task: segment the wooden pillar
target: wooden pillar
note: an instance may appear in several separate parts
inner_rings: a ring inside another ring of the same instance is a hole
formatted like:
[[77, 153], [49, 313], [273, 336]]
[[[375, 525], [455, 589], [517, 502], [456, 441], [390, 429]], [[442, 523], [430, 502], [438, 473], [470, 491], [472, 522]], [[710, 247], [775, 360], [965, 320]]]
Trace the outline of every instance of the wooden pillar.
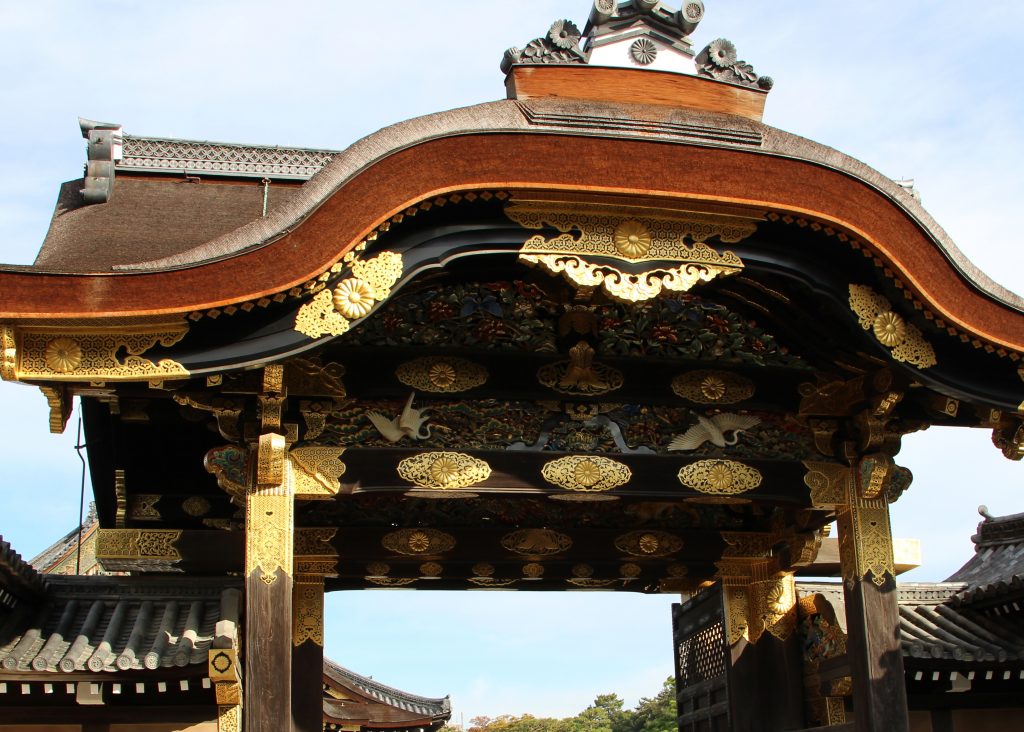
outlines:
[[246, 546], [245, 583], [246, 619], [244, 728], [246, 732], [291, 732], [292, 586], [294, 523], [293, 486], [289, 476], [286, 439], [282, 433], [281, 416], [284, 399], [283, 366], [267, 366], [264, 371], [263, 391], [260, 396], [261, 426], [250, 483], [246, 492]]
[[[859, 732], [907, 732], [909, 725], [903, 658], [900, 645], [898, 603], [888, 505], [883, 491], [873, 490], [875, 497], [865, 498], [859, 485], [850, 491], [847, 505], [837, 512], [840, 552], [847, 622], [847, 650], [852, 675], [855, 729]], [[872, 465], [862, 463], [860, 473], [868, 476]]]
[[292, 716], [294, 732], [320, 732], [323, 728], [323, 711], [324, 577], [337, 574], [337, 552], [330, 543], [336, 533], [337, 529], [300, 529], [296, 535], [292, 636]]
[[800, 648], [795, 635], [797, 613], [795, 583], [792, 573], [780, 571], [774, 558], [724, 558], [718, 565], [723, 584], [724, 615], [729, 653], [729, 682], [730, 728], [734, 732], [779, 732], [803, 727], [803, 690]]

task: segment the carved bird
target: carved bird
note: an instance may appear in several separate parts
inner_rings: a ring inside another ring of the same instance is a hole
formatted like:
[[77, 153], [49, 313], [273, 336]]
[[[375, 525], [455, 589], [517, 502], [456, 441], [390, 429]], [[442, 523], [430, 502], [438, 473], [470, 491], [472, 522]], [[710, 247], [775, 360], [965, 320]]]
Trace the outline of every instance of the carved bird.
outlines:
[[727, 413], [721, 413], [708, 418], [698, 414], [698, 423], [690, 428], [683, 434], [674, 438], [669, 444], [668, 449], [687, 451], [696, 449], [708, 441], [719, 447], [735, 445], [738, 441], [740, 433], [760, 423], [760, 418], [752, 416]]
[[397, 442], [408, 436], [416, 440], [423, 440], [430, 437], [430, 426], [423, 427], [424, 423], [430, 418], [426, 416], [427, 410], [419, 410], [411, 408], [416, 392], [412, 392], [409, 397], [401, 413], [393, 419], [389, 419], [378, 411], [370, 411], [366, 413], [373, 425], [383, 437], [391, 442]]

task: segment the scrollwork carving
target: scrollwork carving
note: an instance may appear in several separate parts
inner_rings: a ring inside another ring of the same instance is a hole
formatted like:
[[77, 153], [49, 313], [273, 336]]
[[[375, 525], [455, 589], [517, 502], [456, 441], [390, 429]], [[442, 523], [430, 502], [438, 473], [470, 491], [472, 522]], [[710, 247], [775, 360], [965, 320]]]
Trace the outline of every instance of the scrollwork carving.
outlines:
[[853, 475], [850, 467], [839, 463], [812, 461], [802, 462], [809, 472], [804, 477], [804, 482], [810, 490], [811, 505], [816, 509], [830, 510], [846, 503], [853, 483]]
[[[737, 273], [743, 269], [743, 262], [732, 252], [718, 252], [704, 242], [708, 237], [717, 236], [723, 241], [739, 241], [756, 231], [756, 223], [742, 219], [698, 214], [679, 214], [656, 219], [624, 218], [622, 211], [595, 209], [582, 213], [565, 208], [565, 204], [542, 202], [514, 202], [507, 207], [506, 214], [523, 227], [539, 229], [550, 225], [563, 233], [549, 240], [540, 234], [529, 239], [520, 250], [519, 258], [524, 264], [543, 267], [552, 275], [560, 274], [578, 288], [601, 288], [612, 298], [629, 304], [651, 299], [665, 291], [685, 292], [698, 283]], [[644, 262], [657, 263], [651, 269], [637, 273], [629, 265]], [[683, 241], [687, 236], [694, 241], [691, 247]]]

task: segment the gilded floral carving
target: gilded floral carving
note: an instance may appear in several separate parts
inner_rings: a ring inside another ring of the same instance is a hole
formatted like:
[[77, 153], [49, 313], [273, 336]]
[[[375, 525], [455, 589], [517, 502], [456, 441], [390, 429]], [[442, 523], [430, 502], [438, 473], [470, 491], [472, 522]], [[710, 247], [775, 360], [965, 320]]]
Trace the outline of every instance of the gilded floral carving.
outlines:
[[340, 336], [349, 330], [351, 321], [366, 317], [375, 305], [390, 296], [391, 289], [402, 275], [403, 263], [401, 254], [385, 251], [369, 259], [353, 261], [351, 265], [352, 276], [340, 282], [333, 290], [327, 289], [321, 290], [306, 304], [299, 309], [294, 326], [295, 330], [310, 338], [319, 338], [325, 335]]
[[505, 535], [501, 540], [501, 544], [506, 550], [520, 555], [541, 557], [554, 555], [567, 551], [572, 545], [572, 539], [567, 535], [551, 529], [530, 528], [518, 530]]
[[603, 492], [625, 485], [632, 478], [632, 473], [626, 465], [604, 457], [575, 455], [563, 457], [545, 464], [542, 469], [542, 475], [547, 482], [567, 490], [590, 492]]
[[863, 329], [871, 331], [880, 343], [890, 349], [892, 356], [895, 360], [908, 363], [920, 369], [928, 368], [936, 365], [937, 361], [934, 349], [917, 327], [905, 321], [899, 314], [894, 312], [891, 304], [885, 297], [866, 286], [851, 284], [849, 288], [849, 304]]
[[422, 357], [402, 364], [396, 369], [396, 377], [404, 384], [420, 391], [432, 393], [457, 393], [478, 387], [486, 383], [490, 373], [482, 366], [464, 358], [441, 356]]
[[[664, 291], [684, 292], [699, 283], [742, 271], [743, 263], [732, 251], [719, 252], [704, 242], [713, 235], [724, 241], [739, 241], [756, 231], [756, 223], [748, 220], [696, 214], [663, 215], [656, 219], [622, 218], [622, 211], [613, 209], [591, 209], [584, 213], [572, 210], [562, 203], [525, 201], [511, 203], [505, 211], [508, 216], [524, 227], [538, 229], [550, 226], [563, 233], [550, 239], [542, 234], [530, 238], [520, 250], [519, 259], [525, 264], [542, 267], [554, 275], [560, 274], [576, 287], [592, 288], [601, 287], [607, 295], [622, 302], [639, 302], [655, 298]], [[638, 273], [626, 271], [612, 263], [616, 260], [627, 262], [656, 262], [650, 270]], [[685, 244], [686, 237], [693, 241], [692, 245]]]
[[690, 401], [701, 404], [734, 404], [750, 398], [754, 395], [755, 389], [754, 383], [749, 379], [740, 375], [724, 371], [698, 370], [682, 374], [672, 379], [671, 388], [675, 394]]
[[407, 555], [439, 555], [451, 550], [456, 544], [455, 538], [451, 535], [435, 529], [427, 528], [419, 528], [415, 529], [403, 529], [386, 534], [381, 541], [383, 547], [392, 552]]
[[445, 451], [433, 453], [423, 453], [401, 460], [397, 467], [398, 473], [401, 478], [423, 488], [438, 490], [455, 490], [472, 486], [485, 481], [490, 477], [491, 469], [486, 462], [465, 454]]
[[645, 557], [663, 557], [681, 551], [684, 542], [677, 536], [664, 531], [650, 530], [638, 530], [621, 535], [615, 539], [615, 547], [620, 551], [634, 556]]
[[683, 485], [699, 492], [715, 496], [732, 496], [750, 491], [758, 487], [762, 481], [761, 473], [754, 468], [732, 460], [701, 460], [683, 467], [677, 476]]

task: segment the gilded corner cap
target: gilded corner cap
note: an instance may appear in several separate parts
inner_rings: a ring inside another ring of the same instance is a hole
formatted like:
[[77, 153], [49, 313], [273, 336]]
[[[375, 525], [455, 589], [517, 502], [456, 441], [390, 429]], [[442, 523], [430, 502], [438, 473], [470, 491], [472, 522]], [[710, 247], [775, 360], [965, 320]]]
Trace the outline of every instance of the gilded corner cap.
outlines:
[[929, 368], [937, 364], [937, 358], [933, 347], [924, 337], [917, 327], [905, 321], [902, 316], [894, 311], [892, 305], [885, 297], [866, 286], [851, 284], [849, 288], [849, 306], [857, 316], [859, 323], [864, 330], [870, 331], [881, 344], [890, 350], [892, 356], [895, 360], [908, 363], [920, 369]]
[[401, 253], [385, 251], [369, 259], [352, 261], [351, 276], [341, 281], [333, 289], [325, 289], [316, 294], [311, 301], [299, 308], [293, 329], [310, 338], [319, 338], [326, 335], [339, 336], [348, 331], [352, 321], [366, 317], [375, 306], [389, 297], [392, 289], [403, 273], [404, 265]]

